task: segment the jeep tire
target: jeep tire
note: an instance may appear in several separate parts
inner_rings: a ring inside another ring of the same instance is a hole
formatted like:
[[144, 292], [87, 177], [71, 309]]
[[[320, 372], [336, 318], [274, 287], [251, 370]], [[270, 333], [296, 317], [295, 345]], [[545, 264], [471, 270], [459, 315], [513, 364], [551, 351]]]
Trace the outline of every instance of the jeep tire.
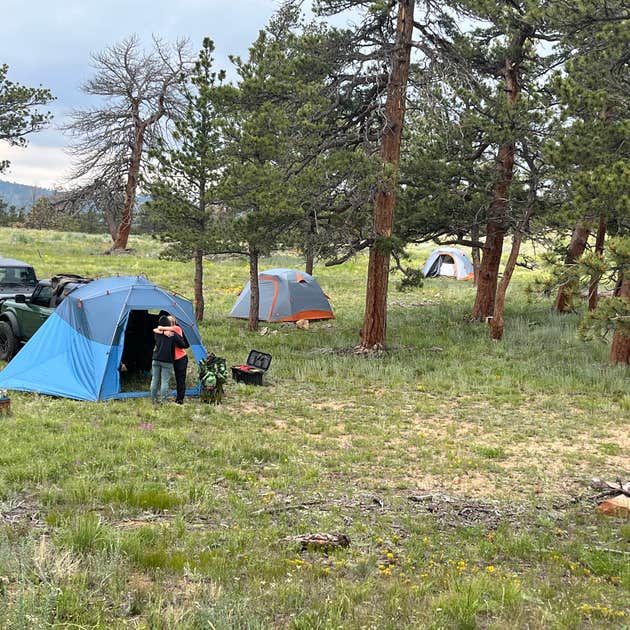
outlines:
[[16, 353], [17, 345], [17, 339], [10, 324], [5, 321], [0, 321], [0, 360], [10, 361]]

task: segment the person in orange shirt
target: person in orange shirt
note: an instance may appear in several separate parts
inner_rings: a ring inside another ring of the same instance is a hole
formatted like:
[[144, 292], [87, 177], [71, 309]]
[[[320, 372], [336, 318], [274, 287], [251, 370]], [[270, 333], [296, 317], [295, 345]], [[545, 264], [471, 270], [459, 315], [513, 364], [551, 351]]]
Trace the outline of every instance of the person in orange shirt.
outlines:
[[182, 330], [173, 316], [167, 315], [170, 326], [157, 326], [160, 331], [168, 333], [168, 332], [175, 333], [183, 342], [184, 347], [179, 346], [177, 342], [174, 345], [174, 359], [173, 364], [176, 383], [176, 397], [175, 402], [178, 404], [183, 404], [186, 390], [186, 378], [188, 363], [188, 357], [184, 348], [188, 346]]

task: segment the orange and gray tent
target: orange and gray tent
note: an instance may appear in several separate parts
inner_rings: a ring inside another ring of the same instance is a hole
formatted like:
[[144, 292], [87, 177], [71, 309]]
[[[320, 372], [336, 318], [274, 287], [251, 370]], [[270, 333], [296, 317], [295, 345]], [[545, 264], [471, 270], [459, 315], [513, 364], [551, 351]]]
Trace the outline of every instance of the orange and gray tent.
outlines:
[[430, 255], [422, 270], [423, 277], [448, 277], [460, 280], [468, 280], [474, 278], [474, 269], [472, 263], [465, 253], [455, 248], [447, 248], [435, 249]]
[[[277, 322], [289, 322], [303, 319], [316, 320], [335, 318], [328, 299], [315, 279], [310, 275], [304, 272], [290, 269], [279, 268], [261, 272], [258, 277], [259, 287], [259, 317], [260, 321]], [[240, 294], [230, 313], [230, 317], [239, 318], [248, 318], [251, 298], [250, 283], [248, 282]]]

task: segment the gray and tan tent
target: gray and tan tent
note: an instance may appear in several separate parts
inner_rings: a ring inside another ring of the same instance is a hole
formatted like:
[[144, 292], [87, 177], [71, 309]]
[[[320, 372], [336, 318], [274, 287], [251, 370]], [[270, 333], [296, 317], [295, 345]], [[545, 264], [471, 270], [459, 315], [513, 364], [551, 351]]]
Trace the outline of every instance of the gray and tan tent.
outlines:
[[[310, 275], [304, 272], [290, 269], [279, 268], [261, 272], [258, 277], [260, 298], [259, 303], [259, 317], [260, 321], [277, 322], [291, 322], [303, 319], [312, 320], [332, 319], [334, 315], [328, 299], [315, 279]], [[229, 316], [236, 318], [248, 319], [251, 298], [250, 283], [248, 282], [240, 294]]]
[[445, 247], [433, 251], [430, 255], [422, 270], [423, 277], [447, 277], [454, 278], [458, 280], [468, 280], [474, 278], [474, 269], [472, 263], [466, 254], [460, 250], [455, 248]]

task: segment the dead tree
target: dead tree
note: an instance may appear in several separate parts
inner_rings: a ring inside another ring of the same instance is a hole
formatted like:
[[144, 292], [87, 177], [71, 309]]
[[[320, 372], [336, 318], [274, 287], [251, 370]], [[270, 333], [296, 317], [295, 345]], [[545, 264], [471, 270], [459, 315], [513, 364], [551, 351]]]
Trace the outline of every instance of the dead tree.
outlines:
[[103, 98], [104, 102], [99, 106], [73, 112], [70, 121], [64, 129], [74, 140], [71, 152], [75, 159], [71, 181], [84, 181], [79, 197], [90, 189], [90, 182], [100, 182], [95, 188], [101, 192], [108, 182], [118, 183], [124, 180], [124, 197], [119, 220], [112, 234], [112, 250], [126, 249], [133, 220], [137, 192], [142, 169], [149, 149], [166, 133], [168, 120], [175, 116], [181, 107], [181, 87], [191, 67], [186, 40], [180, 40], [171, 48], [155, 37], [151, 50], [145, 52], [136, 36], [132, 36], [92, 56], [95, 73], [81, 88], [86, 94]]

